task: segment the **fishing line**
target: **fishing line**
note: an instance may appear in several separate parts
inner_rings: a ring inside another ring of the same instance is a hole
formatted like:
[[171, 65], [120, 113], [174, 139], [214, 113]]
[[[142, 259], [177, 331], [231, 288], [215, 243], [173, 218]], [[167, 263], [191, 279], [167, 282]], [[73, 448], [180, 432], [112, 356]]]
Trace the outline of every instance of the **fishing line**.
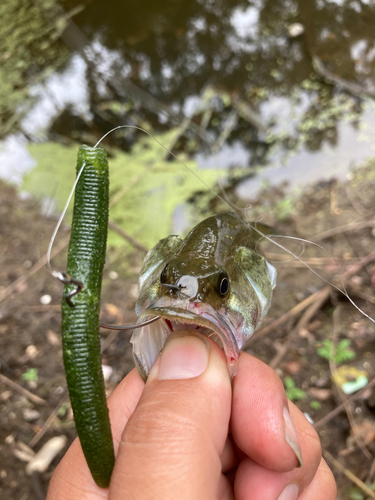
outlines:
[[[250, 226], [260, 235], [264, 238], [271, 242], [288, 253], [303, 264], [307, 268], [315, 275], [322, 280], [344, 295], [350, 302], [358, 311], [372, 322], [375, 323], [374, 319], [359, 308], [347, 293], [345, 285], [343, 281], [341, 283], [344, 290], [341, 289], [328, 280], [323, 277], [308, 264], [305, 262], [298, 256], [275, 241], [271, 239], [260, 231], [250, 223]], [[308, 240], [302, 240], [308, 243], [315, 245], [325, 250], [324, 248], [317, 244]], [[286, 238], [295, 239], [300, 239], [293, 237], [289, 236], [285, 236]], [[277, 237], [284, 237], [281, 235], [277, 235]], [[341, 280], [342, 278], [341, 274], [340, 276]]]
[[[347, 293], [344, 283], [342, 282], [343, 290], [322, 276], [309, 265], [299, 257], [304, 253], [304, 248], [300, 255], [297, 255], [293, 252], [271, 238], [284, 238], [292, 239], [311, 244], [326, 251], [326, 249], [314, 242], [300, 238], [282, 235], [276, 235], [268, 236], [256, 227], [256, 222], [248, 222], [251, 228], [259, 235], [281, 249], [300, 262], [315, 275], [323, 281], [344, 295], [357, 310], [375, 324], [375, 320], [359, 308]], [[251, 205], [244, 208], [237, 207], [234, 203], [227, 201], [226, 196], [222, 190], [223, 196], [217, 193], [175, 154], [161, 143], [152, 133], [138, 126], [132, 125], [120, 125], [112, 129], [102, 136], [93, 148], [97, 148], [104, 139], [115, 131], [122, 129], [133, 129], [138, 130], [144, 133], [154, 140], [158, 145], [182, 165], [203, 184], [206, 188], [210, 192], [227, 206], [232, 211], [241, 211], [246, 213], [250, 209]], [[52, 275], [64, 283], [75, 283], [67, 279], [75, 280], [66, 273], [60, 271], [54, 270], [51, 265], [51, 254], [53, 245], [57, 234], [66, 213], [80, 176], [86, 164], [83, 164], [82, 168], [77, 176], [62, 213], [55, 228], [48, 247], [47, 256], [47, 268]], [[143, 326], [143, 323], [136, 325], [123, 325], [123, 328], [119, 325], [111, 325], [101, 324], [102, 328], [129, 329]], [[80, 291], [77, 289], [70, 293], [69, 299]], [[160, 317], [153, 318], [154, 321]]]
[[[223, 202], [229, 209], [234, 211], [236, 210], [240, 211], [247, 210], [247, 206], [244, 210], [234, 205], [232, 206], [227, 202], [225, 198], [221, 196], [217, 193], [202, 179], [175, 154], [161, 143], [155, 136], [146, 130], [140, 127], [133, 125], [121, 125], [114, 128], [109, 131], [96, 143], [95, 148], [109, 135], [114, 132], [120, 129], [129, 128], [135, 129], [140, 131], [144, 133], [154, 140], [160, 146], [170, 155], [182, 165], [204, 185], [212, 194]], [[205, 140], [202, 136], [201, 139]], [[234, 206], [235, 210], [232, 210]]]

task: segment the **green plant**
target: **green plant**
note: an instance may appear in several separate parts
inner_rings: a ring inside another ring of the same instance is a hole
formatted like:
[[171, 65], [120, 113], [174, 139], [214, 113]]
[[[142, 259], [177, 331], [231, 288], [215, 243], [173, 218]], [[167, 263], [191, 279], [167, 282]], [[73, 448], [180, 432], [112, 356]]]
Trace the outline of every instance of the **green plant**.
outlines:
[[285, 377], [284, 382], [284, 384], [286, 392], [287, 397], [292, 401], [297, 401], [306, 398], [306, 392], [296, 387], [294, 380], [290, 377]]
[[321, 404], [317, 401], [314, 400], [310, 402], [310, 407], [315, 410], [317, 410], [321, 409]]
[[322, 357], [328, 360], [328, 361], [332, 358], [336, 364], [340, 364], [351, 359], [355, 358], [356, 354], [350, 347], [351, 343], [350, 339], [344, 339], [339, 342], [336, 347], [335, 351], [331, 340], [325, 339], [323, 342], [323, 346], [317, 349], [317, 353]]
[[70, 405], [68, 404], [70, 403], [66, 402], [61, 405], [62, 406], [58, 409], [58, 413], [57, 413], [60, 418], [64, 418], [66, 415]]
[[21, 378], [26, 381], [31, 382], [37, 382], [38, 378], [38, 370], [35, 368], [29, 368], [28, 370], [21, 375]]
[[280, 201], [276, 204], [275, 209], [276, 215], [279, 221], [283, 220], [289, 216], [294, 212], [294, 201], [290, 198], [284, 198], [284, 199]]

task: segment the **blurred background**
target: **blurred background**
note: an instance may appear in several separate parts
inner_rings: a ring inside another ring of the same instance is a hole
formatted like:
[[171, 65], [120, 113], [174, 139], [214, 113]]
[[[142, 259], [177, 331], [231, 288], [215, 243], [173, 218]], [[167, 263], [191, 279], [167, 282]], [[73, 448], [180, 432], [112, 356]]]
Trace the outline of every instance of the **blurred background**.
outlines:
[[[320, 247], [283, 238], [277, 240], [303, 260], [294, 259], [273, 244], [262, 248], [279, 272], [272, 310], [246, 349], [275, 368], [284, 383], [288, 395], [314, 423], [321, 438], [325, 457], [337, 478], [340, 500], [375, 499], [375, 400], [374, 323], [360, 312], [375, 318], [375, 205], [374, 200], [375, 178], [375, 4], [370, 0], [171, 0], [147, 1], [2, 0], [0, 7], [0, 489], [1, 499], [43, 500], [51, 473], [75, 434], [63, 370], [60, 333], [60, 306], [62, 287], [44, 269], [47, 244], [74, 181], [78, 146], [83, 143], [93, 146], [110, 129], [123, 125], [138, 127], [118, 130], [102, 141], [110, 161], [111, 188], [110, 229], [102, 299], [102, 322], [133, 323], [139, 271], [146, 251], [168, 234], [184, 234], [202, 218], [229, 208], [222, 200], [241, 209], [248, 220], [260, 220], [275, 227], [279, 233], [314, 241]], [[102, 340], [104, 373], [109, 394], [133, 365], [128, 333], [103, 331]], [[53, 249], [53, 266], [65, 270], [70, 218], [68, 212]], [[35, 465], [35, 455], [56, 437], [54, 450], [39, 470]], [[323, 279], [345, 289], [360, 311]]]

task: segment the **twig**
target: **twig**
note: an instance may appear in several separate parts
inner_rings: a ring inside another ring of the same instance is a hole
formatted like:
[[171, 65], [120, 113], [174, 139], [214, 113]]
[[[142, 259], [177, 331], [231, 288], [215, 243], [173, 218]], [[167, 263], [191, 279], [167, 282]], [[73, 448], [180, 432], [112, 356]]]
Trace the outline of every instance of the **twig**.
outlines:
[[[353, 416], [352, 412], [345, 395], [342, 391], [340, 386], [339, 386], [336, 381], [334, 377], [333, 380], [340, 398], [345, 409], [353, 434], [355, 440], [357, 444], [367, 458], [371, 458], [372, 456], [360, 437], [356, 428], [355, 420]], [[334, 350], [336, 349], [338, 330], [338, 326], [341, 308], [337, 306], [333, 314], [333, 323], [332, 344], [331, 351], [330, 349], [329, 366], [332, 375], [336, 371], [337, 367], [334, 358]]]
[[238, 120], [238, 114], [236, 110], [233, 110], [225, 122], [221, 133], [216, 141], [212, 147], [213, 154], [216, 154], [220, 150], [224, 143], [231, 133], [237, 124]]
[[288, 352], [291, 340], [289, 335], [288, 340], [282, 345], [278, 343], [274, 342], [273, 346], [274, 346], [277, 351], [276, 355], [273, 357], [269, 363], [269, 366], [274, 369], [277, 367], [287, 352]]
[[374, 479], [375, 471], [375, 459], [374, 459], [370, 468], [370, 470], [366, 479], [366, 483], [372, 483]]
[[174, 136], [171, 142], [168, 146], [168, 152], [165, 153], [164, 160], [167, 160], [170, 154], [170, 153], [174, 148], [181, 136], [184, 134], [191, 124], [192, 118], [188, 117], [187, 116], [177, 128], [176, 134]]
[[355, 211], [357, 211], [360, 216], [366, 219], [368, 219], [372, 214], [373, 216], [372, 211], [367, 210], [363, 207], [361, 205], [359, 202], [357, 202], [350, 192], [349, 185], [348, 185], [345, 190], [348, 199]]
[[330, 292], [330, 287], [327, 287], [326, 293], [322, 294], [310, 305], [299, 320], [296, 325], [288, 335], [288, 340], [281, 346], [277, 349], [278, 351], [274, 357], [269, 364], [270, 367], [274, 369], [278, 366], [284, 357], [287, 353], [292, 339], [299, 331], [306, 327], [311, 320], [324, 303], [328, 299]]
[[351, 290], [353, 290], [353, 293], [359, 297], [373, 304], [375, 304], [375, 297], [369, 295], [365, 293], [357, 287], [353, 287], [352, 285]]
[[314, 242], [319, 242], [330, 237], [347, 232], [355, 231], [363, 229], [369, 227], [375, 226], [375, 220], [370, 220], [372, 221], [367, 221], [357, 222], [341, 226], [336, 227], [323, 232], [310, 239]]
[[[340, 404], [340, 405], [330, 412], [327, 415], [316, 422], [315, 421], [314, 428], [316, 429], [322, 427], [335, 417], [343, 410], [344, 410], [344, 404]], [[375, 385], [375, 378], [364, 387], [364, 388], [347, 399], [347, 404], [351, 403], [351, 402], [361, 398], [366, 391]]]
[[[42, 313], [54, 311], [60, 311], [61, 309], [61, 304], [51, 304], [47, 305], [29, 305], [21, 307], [22, 312], [28, 312], [37, 313], [41, 312]], [[19, 306], [17, 309], [20, 310]]]
[[143, 171], [137, 174], [136, 174], [128, 180], [126, 184], [116, 193], [110, 198], [110, 207], [111, 207], [117, 203], [129, 190], [143, 178], [150, 169], [151, 167], [148, 165]]
[[273, 252], [265, 252], [264, 254], [265, 258], [269, 261], [275, 261], [286, 264], [291, 267], [306, 268], [306, 264], [315, 267], [322, 267], [330, 265], [335, 265], [339, 264], [344, 265], [357, 263], [360, 260], [357, 258], [341, 259], [339, 258], [323, 257], [305, 258], [302, 262], [298, 260], [292, 259], [282, 254]]
[[345, 475], [349, 479], [353, 482], [360, 488], [368, 495], [375, 500], [375, 493], [364, 483], [356, 476], [333, 457], [328, 451], [324, 450], [322, 455], [333, 464], [332, 465]]
[[248, 346], [254, 341], [267, 334], [284, 324], [287, 320], [293, 317], [301, 312], [305, 309], [323, 296], [329, 295], [331, 288], [330, 286], [327, 286], [322, 289], [312, 294], [285, 313], [277, 319], [272, 322], [268, 325], [258, 331], [251, 337], [247, 343]]
[[352, 266], [342, 275], [342, 279], [345, 280], [356, 274], [357, 272], [370, 263], [375, 260], [375, 249], [373, 252], [368, 255], [364, 257], [357, 263]]
[[348, 81], [332, 73], [326, 68], [321, 60], [317, 56], [313, 56], [313, 66], [318, 75], [322, 76], [324, 80], [352, 94], [356, 97], [364, 98], [364, 96], [375, 97], [375, 92], [371, 89], [353, 82]]
[[43, 405], [46, 404], [46, 400], [43, 399], [31, 393], [31, 392], [24, 388], [14, 381], [2, 374], [0, 374], [0, 380], [2, 381], [10, 387], [16, 390], [21, 393], [33, 402], [37, 404]]
[[125, 239], [133, 246], [139, 250], [143, 252], [148, 252], [148, 248], [146, 247], [141, 243], [137, 241], [134, 237], [130, 235], [113, 221], [109, 219], [109, 228], [110, 228]]
[[37, 433], [28, 444], [29, 447], [32, 448], [36, 445], [53, 423], [55, 420], [58, 414], [59, 410], [64, 403], [68, 402], [69, 399], [65, 389], [65, 392], [61, 398], [59, 402]]
[[[44, 255], [27, 271], [17, 279], [13, 282], [0, 293], [0, 302], [12, 293], [17, 290], [17, 288], [24, 284], [33, 275], [47, 264], [47, 255]], [[68, 245], [70, 238], [70, 234], [65, 237], [58, 243], [54, 249], [51, 256], [53, 258], [59, 253]]]

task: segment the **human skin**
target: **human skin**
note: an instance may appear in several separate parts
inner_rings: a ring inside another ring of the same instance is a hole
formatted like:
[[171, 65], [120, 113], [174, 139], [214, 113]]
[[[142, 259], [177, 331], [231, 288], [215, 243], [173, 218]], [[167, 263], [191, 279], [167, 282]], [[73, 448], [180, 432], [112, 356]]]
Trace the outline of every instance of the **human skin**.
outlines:
[[[294, 404], [287, 400], [281, 380], [270, 367], [245, 352], [240, 355], [237, 374], [231, 383], [223, 351], [212, 340], [190, 331], [171, 336], [157, 359], [145, 384], [135, 370], [131, 371], [119, 385], [108, 400], [116, 457], [116, 461], [109, 489], [101, 489], [94, 482], [87, 467], [78, 438], [74, 441], [52, 476], [47, 500], [118, 500], [122, 499], [133, 500], [231, 500], [336, 500], [336, 486], [332, 473], [322, 458], [319, 438], [311, 425]], [[303, 467], [297, 457], [301, 451], [303, 459]]]

